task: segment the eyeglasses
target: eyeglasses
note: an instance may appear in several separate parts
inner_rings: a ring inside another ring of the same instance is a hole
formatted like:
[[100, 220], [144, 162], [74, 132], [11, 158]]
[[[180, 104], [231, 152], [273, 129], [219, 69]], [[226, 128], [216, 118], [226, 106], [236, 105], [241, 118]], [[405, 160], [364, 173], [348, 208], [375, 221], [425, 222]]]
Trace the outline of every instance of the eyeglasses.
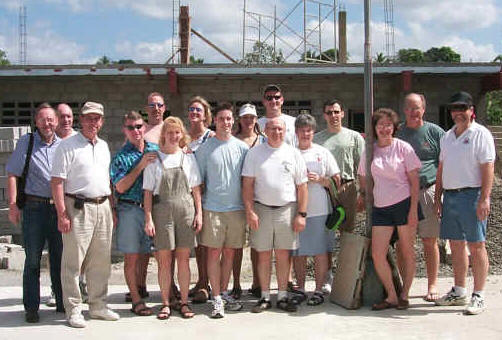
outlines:
[[377, 122], [376, 127], [381, 129], [384, 128], [390, 128], [394, 126], [394, 124], [390, 123], [378, 123]]
[[138, 124], [134, 125], [126, 125], [125, 128], [130, 131], [136, 130], [140, 130], [143, 126], [143, 124]]
[[156, 108], [156, 107], [160, 108], [164, 107], [164, 104], [162, 103], [150, 103], [149, 102], [148, 107], [152, 108]]
[[275, 95], [271, 96], [265, 96], [265, 99], [268, 101], [272, 101], [273, 99], [278, 100], [280, 100], [282, 97], [282, 95]]
[[457, 104], [449, 106], [450, 111], [465, 111], [469, 109], [469, 106], [466, 104]]
[[339, 114], [342, 112], [339, 110], [328, 110], [330, 111], [325, 111], [324, 113], [329, 116], [330, 115]]
[[192, 112], [202, 113], [203, 111], [203, 109], [198, 107], [190, 107], [189, 106], [188, 111], [194, 113]]

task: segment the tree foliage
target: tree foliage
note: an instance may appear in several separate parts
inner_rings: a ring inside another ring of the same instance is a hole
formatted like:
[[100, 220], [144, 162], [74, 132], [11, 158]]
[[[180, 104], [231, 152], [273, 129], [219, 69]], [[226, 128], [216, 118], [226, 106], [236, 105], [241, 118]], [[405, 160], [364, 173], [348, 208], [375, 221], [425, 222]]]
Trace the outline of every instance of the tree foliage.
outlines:
[[107, 65], [111, 64], [111, 62], [110, 58], [109, 58], [105, 55], [104, 55], [98, 59], [96, 63], [98, 65]]
[[191, 55], [190, 58], [189, 63], [192, 64], [202, 64], [204, 63], [204, 59], [202, 58], [195, 58], [195, 57]]
[[489, 124], [496, 125], [502, 125], [502, 91], [492, 91], [487, 93], [486, 96], [487, 103], [486, 107], [486, 111]]
[[428, 50], [424, 52], [418, 49], [413, 48], [407, 49], [402, 49], [398, 51], [398, 61], [404, 63], [413, 63], [434, 62], [438, 62], [455, 63], [460, 62], [461, 56], [450, 47], [448, 46], [443, 46], [441, 47], [433, 47]]
[[304, 52], [298, 62], [302, 62], [306, 59], [307, 64], [308, 63], [314, 63], [318, 62], [316, 60], [322, 61], [326, 61], [335, 62], [337, 59], [338, 52], [336, 49], [332, 48], [324, 51], [319, 55], [314, 51], [308, 50], [305, 54]]
[[500, 54], [494, 58], [493, 61], [494, 62], [498, 62], [502, 63], [502, 54]]
[[389, 57], [385, 56], [385, 54], [381, 52], [378, 52], [373, 60], [373, 61], [378, 64], [387, 64], [391, 62], [391, 60]]
[[0, 65], [10, 65], [10, 62], [7, 57], [7, 53], [3, 50], [0, 49]]
[[274, 47], [264, 42], [257, 41], [253, 46], [252, 52], [246, 54], [243, 61], [244, 63], [249, 65], [252, 64], [281, 64], [285, 62], [284, 56], [283, 55], [282, 50], [277, 51], [274, 55]]

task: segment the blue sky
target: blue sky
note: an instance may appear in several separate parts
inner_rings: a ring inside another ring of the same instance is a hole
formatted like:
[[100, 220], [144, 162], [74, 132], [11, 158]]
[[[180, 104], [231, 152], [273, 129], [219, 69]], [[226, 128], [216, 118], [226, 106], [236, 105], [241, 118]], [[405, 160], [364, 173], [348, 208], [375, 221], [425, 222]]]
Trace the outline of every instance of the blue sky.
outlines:
[[[70, 64], [93, 63], [104, 54], [114, 60], [129, 59], [144, 63], [164, 63], [171, 55], [172, 0], [0, 0], [0, 48], [6, 51], [11, 62], [18, 63], [18, 15], [21, 2], [27, 7], [28, 55], [27, 61], [31, 64]], [[463, 61], [490, 61], [497, 55], [502, 53], [502, 21], [498, 20], [502, 13], [502, 0], [394, 0], [395, 50], [412, 47], [426, 50], [434, 46], [450, 46], [460, 53]], [[242, 42], [243, 0], [181, 0], [181, 5], [189, 5], [192, 18], [192, 26], [237, 59], [241, 58]], [[363, 0], [337, 1], [347, 9], [349, 62], [361, 62], [363, 57]], [[303, 9], [302, 5], [293, 10], [300, 0], [247, 0], [248, 10], [272, 16], [276, 5], [278, 18], [283, 19], [289, 11], [293, 11], [286, 24], [298, 34], [303, 35]], [[383, 0], [372, 1], [373, 54], [385, 52]], [[277, 31], [280, 38], [277, 43], [292, 63], [301, 57], [289, 46], [298, 46], [300, 41], [293, 32], [283, 27]], [[204, 58], [205, 62], [226, 63], [226, 59], [192, 35], [192, 55]], [[333, 22], [331, 17], [323, 22], [322, 37], [323, 50], [332, 47], [333, 35]], [[311, 2], [307, 7], [309, 13], [317, 13], [318, 7]], [[262, 34], [273, 24], [270, 20], [263, 23]], [[311, 17], [308, 27], [316, 26]], [[333, 4], [332, 0], [320, 0], [328, 4]], [[247, 43], [246, 50], [250, 49], [252, 43]], [[322, 16], [329, 12], [326, 6]], [[248, 28], [248, 38], [252, 35]]]

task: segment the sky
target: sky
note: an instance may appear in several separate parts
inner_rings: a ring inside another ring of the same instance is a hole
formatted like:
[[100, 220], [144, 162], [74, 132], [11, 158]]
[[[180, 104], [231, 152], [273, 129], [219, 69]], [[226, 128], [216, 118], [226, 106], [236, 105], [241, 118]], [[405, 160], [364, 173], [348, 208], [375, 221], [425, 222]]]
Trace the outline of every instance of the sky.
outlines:
[[[0, 48], [6, 52], [9, 60], [14, 64], [19, 62], [18, 42], [19, 38], [19, 8], [22, 3], [27, 8], [27, 64], [93, 64], [104, 54], [112, 60], [132, 59], [137, 63], [164, 63], [172, 56], [173, 0], [0, 0]], [[502, 21], [496, 19], [502, 15], [502, 0], [394, 0], [393, 10], [395, 51], [404, 48], [417, 48], [424, 51], [432, 47], [450, 46], [461, 55], [463, 62], [489, 62], [502, 52]], [[273, 45], [273, 36], [269, 34], [273, 27], [274, 7], [278, 22], [285, 23], [277, 28], [276, 47], [282, 51], [288, 62], [296, 62], [301, 58], [304, 17], [303, 0], [247, 0], [247, 11], [262, 14], [260, 31], [256, 15], [246, 14], [246, 53], [250, 51], [254, 41], [258, 40], [258, 31], [267, 44]], [[180, 0], [181, 5], [189, 5], [192, 27], [217, 45], [235, 59], [242, 59], [243, 21], [243, 0]], [[347, 11], [347, 29], [349, 62], [363, 62], [364, 16], [363, 0], [338, 0], [339, 6]], [[383, 9], [383, 0], [372, 1], [372, 56], [380, 52], [386, 54], [385, 41], [385, 17]], [[323, 51], [333, 47], [333, 29], [332, 0], [317, 0], [330, 6], [321, 6], [321, 45]], [[193, 34], [191, 54], [207, 63], [226, 63], [230, 62]], [[319, 6], [313, 2], [307, 2], [307, 27], [311, 35], [307, 41], [317, 46], [319, 39], [318, 30], [313, 30], [318, 26]]]

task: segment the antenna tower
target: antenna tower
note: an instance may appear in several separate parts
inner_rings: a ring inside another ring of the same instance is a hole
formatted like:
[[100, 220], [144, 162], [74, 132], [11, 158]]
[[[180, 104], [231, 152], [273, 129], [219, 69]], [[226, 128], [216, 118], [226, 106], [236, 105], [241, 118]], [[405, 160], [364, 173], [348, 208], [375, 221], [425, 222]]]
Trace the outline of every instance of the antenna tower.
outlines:
[[180, 57], [178, 53], [180, 48], [179, 37], [179, 26], [180, 4], [180, 0], [172, 0], [172, 36], [171, 40], [172, 50], [171, 58], [169, 59], [171, 63], [180, 63]]
[[26, 23], [27, 17], [26, 10], [26, 6], [22, 5], [21, 5], [19, 9], [19, 60], [19, 64], [24, 65], [26, 64], [27, 56], [27, 36]]
[[394, 29], [393, 6], [393, 0], [384, 0], [384, 5], [385, 27], [385, 49], [387, 58], [393, 60], [395, 57]]

